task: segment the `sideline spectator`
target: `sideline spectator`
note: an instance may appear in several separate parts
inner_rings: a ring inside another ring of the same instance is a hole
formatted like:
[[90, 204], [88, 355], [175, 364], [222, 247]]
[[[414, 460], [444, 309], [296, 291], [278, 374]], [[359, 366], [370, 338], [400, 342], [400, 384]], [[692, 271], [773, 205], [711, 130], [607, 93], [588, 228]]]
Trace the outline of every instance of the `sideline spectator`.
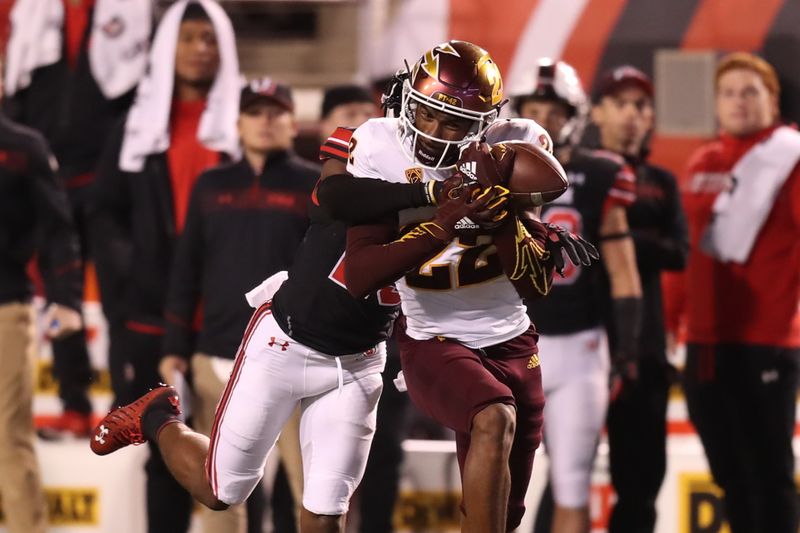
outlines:
[[662, 296], [661, 275], [664, 270], [680, 270], [685, 267], [688, 250], [687, 228], [675, 177], [665, 170], [647, 163], [648, 149], [646, 143], [654, 122], [653, 83], [644, 73], [630, 66], [620, 66], [606, 73], [599, 86], [593, 111], [593, 119], [599, 130], [600, 147], [622, 157], [636, 175], [636, 201], [626, 209], [635, 249], [642, 290], [641, 333], [636, 356], [638, 375], [635, 381], [626, 383], [622, 394], [609, 405], [607, 424], [611, 478], [617, 497], [609, 522], [609, 533], [653, 533], [656, 522], [656, 500], [666, 472], [667, 409], [670, 386], [676, 375], [667, 358]]
[[[200, 176], [192, 192], [183, 233], [180, 239], [172, 269], [166, 308], [167, 323], [160, 372], [166, 383], [175, 384], [175, 372], [186, 373], [191, 368], [195, 393], [193, 427], [201, 434], [210, 436], [217, 406], [233, 368], [236, 352], [252, 312], [243, 295], [267, 277], [289, 268], [308, 227], [307, 205], [321, 168], [302, 160], [291, 151], [292, 142], [297, 133], [292, 96], [288, 87], [265, 78], [253, 81], [242, 90], [238, 126], [244, 157], [241, 161], [211, 169]], [[218, 513], [202, 507], [203, 528], [208, 533], [244, 533], [246, 522], [244, 503]], [[282, 460], [296, 464], [295, 473], [299, 485], [294, 496], [298, 506], [302, 499], [302, 465], [300, 456], [299, 423], [284, 429], [279, 444]], [[193, 325], [196, 310], [202, 304], [202, 323], [196, 335]], [[291, 466], [284, 467], [294, 474]]]
[[[94, 188], [91, 223], [96, 230], [94, 247], [99, 277], [106, 279], [104, 310], [110, 324], [111, 353], [121, 358], [120, 366], [129, 365], [133, 370], [133, 381], [117, 385], [117, 399], [121, 404], [142, 394], [162, 380], [158, 371], [165, 325], [163, 318], [171, 264], [178, 236], [182, 233], [191, 189], [201, 172], [219, 163], [222, 157], [235, 157], [240, 149], [236, 127], [240, 86], [239, 68], [232, 24], [221, 7], [211, 0], [180, 0], [167, 9], [157, 29], [151, 49], [148, 72], [138, 87], [136, 100], [121, 127], [113, 133], [103, 157]], [[156, 447], [152, 445], [147, 470], [148, 529], [150, 533], [179, 533], [187, 530], [192, 499], [169, 474]]]
[[56, 173], [55, 160], [40, 133], [15, 124], [0, 113], [0, 369], [0, 485], [0, 493], [6, 525], [10, 533], [45, 533], [47, 526], [47, 507], [34, 448], [33, 403], [34, 322], [31, 302], [32, 286], [26, 275], [26, 266], [35, 252], [44, 281], [51, 327], [46, 333], [55, 338], [71, 335], [82, 328], [80, 310], [83, 283], [77, 237], [71, 219], [68, 200]]
[[[10, 15], [12, 26], [7, 51], [6, 69], [7, 107], [10, 118], [40, 131], [52, 149], [59, 166], [58, 176], [65, 184], [80, 242], [80, 252], [85, 263], [93, 258], [86, 215], [90, 189], [105, 142], [113, 126], [131, 105], [136, 84], [144, 73], [152, 24], [152, 0], [134, 0], [123, 2], [112, 0], [16, 0]], [[53, 368], [63, 406], [63, 414], [40, 432], [44, 437], [53, 438], [65, 435], [88, 436], [92, 428], [92, 408], [87, 392], [92, 376], [85, 331], [53, 341]], [[112, 380], [117, 382], [123, 370], [112, 366]]]
[[690, 251], [685, 280], [685, 309], [675, 308], [684, 312], [687, 331], [687, 352], [685, 387], [690, 417], [700, 435], [715, 482], [723, 489], [726, 514], [733, 533], [797, 533], [798, 511], [792, 442], [794, 432], [800, 351], [800, 166], [800, 135], [795, 129], [781, 124], [778, 105], [780, 88], [773, 66], [749, 52], [726, 55], [718, 64], [715, 77], [716, 113], [720, 128], [719, 138], [699, 148], [690, 160], [683, 200], [689, 223]]

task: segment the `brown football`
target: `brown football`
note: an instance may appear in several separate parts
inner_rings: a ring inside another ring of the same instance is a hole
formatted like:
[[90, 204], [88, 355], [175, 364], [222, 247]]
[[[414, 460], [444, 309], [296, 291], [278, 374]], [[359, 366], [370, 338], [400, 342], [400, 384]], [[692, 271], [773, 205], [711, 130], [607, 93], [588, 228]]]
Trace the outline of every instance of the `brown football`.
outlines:
[[564, 169], [554, 156], [544, 149], [536, 145], [522, 141], [507, 141], [493, 145], [492, 150], [497, 156], [499, 151], [510, 148], [515, 154], [507, 185], [511, 192], [511, 198], [515, 208], [523, 210], [531, 207], [540, 206], [554, 200], [563, 194], [568, 189], [568, 180]]

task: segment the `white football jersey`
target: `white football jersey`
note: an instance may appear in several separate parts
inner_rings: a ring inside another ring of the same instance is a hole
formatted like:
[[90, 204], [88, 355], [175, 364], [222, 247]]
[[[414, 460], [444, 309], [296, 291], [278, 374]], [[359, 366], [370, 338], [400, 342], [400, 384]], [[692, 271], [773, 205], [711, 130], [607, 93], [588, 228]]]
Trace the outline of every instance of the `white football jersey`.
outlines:
[[[503, 271], [490, 235], [483, 235], [474, 240], [456, 238], [436, 256], [397, 282], [403, 312], [407, 318], [407, 334], [414, 339], [423, 340], [438, 336], [455, 339], [473, 348], [480, 348], [500, 343], [522, 334], [531, 325], [523, 302]], [[397, 119], [377, 118], [368, 121], [354, 131], [350, 145], [350, 154], [347, 171], [356, 177], [377, 178], [396, 183], [403, 183], [447, 179], [454, 169], [429, 170], [416, 163], [401, 146]], [[523, 140], [551, 150], [552, 144], [546, 130], [530, 119], [503, 119], [492, 124], [485, 135], [489, 144], [510, 140]], [[399, 214], [400, 228], [433, 218], [435, 207], [402, 210]]]

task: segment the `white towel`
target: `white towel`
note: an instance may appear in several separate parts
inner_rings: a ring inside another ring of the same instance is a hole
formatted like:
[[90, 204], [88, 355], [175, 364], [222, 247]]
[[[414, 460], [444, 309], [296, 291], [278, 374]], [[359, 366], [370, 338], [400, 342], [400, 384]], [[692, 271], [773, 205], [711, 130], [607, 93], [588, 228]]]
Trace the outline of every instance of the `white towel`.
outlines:
[[[92, 74], [106, 98], [113, 99], [132, 89], [144, 73], [152, 23], [152, 0], [96, 0], [88, 53]], [[58, 62], [62, 57], [63, 45], [64, 9], [62, 0], [16, 0], [11, 12], [12, 29], [8, 44], [6, 63], [5, 83], [6, 93], [10, 96], [28, 87], [34, 70]]]
[[[152, 0], [98, 0], [95, 5], [88, 54], [92, 75], [106, 98], [111, 99], [117, 98], [135, 87], [144, 74], [147, 63], [147, 54], [152, 26]], [[60, 4], [62, 0], [55, 0]]]
[[800, 132], [788, 127], [780, 127], [766, 140], [754, 146], [737, 162], [732, 171], [734, 185], [731, 190], [722, 192], [717, 197], [714, 204], [712, 218], [701, 240], [700, 246], [703, 251], [723, 262], [745, 263], [784, 183], [800, 159]]
[[288, 279], [288, 275], [287, 271], [281, 271], [274, 274], [246, 293], [245, 298], [251, 307], [258, 308], [272, 298], [284, 282]]
[[62, 30], [64, 22], [64, 8], [61, 0], [16, 0], [10, 14], [11, 30], [7, 46], [4, 83], [6, 95], [11, 96], [28, 87], [34, 70], [58, 62], [62, 54]]
[[[142, 171], [147, 155], [165, 152], [169, 147], [169, 121], [173, 92], [175, 53], [181, 20], [189, 0], [179, 0], [168, 9], [162, 18], [155, 35], [150, 52], [148, 71], [138, 87], [135, 102], [127, 117], [119, 164], [122, 170], [132, 172]], [[213, 0], [191, 0], [201, 4], [210, 18], [215, 31], [220, 53], [219, 69], [207, 99], [206, 107], [201, 117], [197, 139], [208, 149], [227, 153], [233, 158], [239, 158], [239, 143], [236, 125], [241, 84], [235, 39], [232, 24], [222, 8]]]

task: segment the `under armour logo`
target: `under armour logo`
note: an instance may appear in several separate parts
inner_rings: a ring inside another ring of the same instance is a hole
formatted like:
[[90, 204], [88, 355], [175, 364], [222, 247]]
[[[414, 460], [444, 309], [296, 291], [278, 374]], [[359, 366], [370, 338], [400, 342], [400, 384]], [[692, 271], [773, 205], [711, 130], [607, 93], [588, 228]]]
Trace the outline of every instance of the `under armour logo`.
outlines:
[[284, 340], [277, 339], [273, 336], [274, 337], [270, 337], [270, 341], [267, 346], [273, 347], [277, 344], [281, 349], [281, 351], [286, 351], [289, 345], [289, 342]]
[[477, 168], [477, 163], [474, 161], [469, 161], [463, 163], [459, 168], [460, 171], [470, 179], [474, 181], [477, 180], [477, 174], [476, 176]]
[[369, 357], [375, 355], [378, 351], [379, 350], [375, 347], [373, 347], [363, 352], [363, 354], [365, 357]]
[[178, 396], [168, 396], [168, 401], [177, 412], [179, 413], [181, 412], [180, 407], [180, 400]]
[[99, 434], [95, 435], [94, 440], [104, 445], [106, 443], [105, 438], [108, 434], [110, 430], [103, 425], [101, 425], [99, 429]]

